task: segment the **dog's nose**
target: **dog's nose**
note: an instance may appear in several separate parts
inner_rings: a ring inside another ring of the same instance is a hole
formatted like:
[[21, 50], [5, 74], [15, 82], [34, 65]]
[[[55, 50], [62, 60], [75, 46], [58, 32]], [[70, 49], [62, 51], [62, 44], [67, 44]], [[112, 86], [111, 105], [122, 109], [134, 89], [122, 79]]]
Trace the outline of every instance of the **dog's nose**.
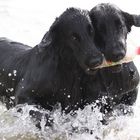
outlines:
[[113, 61], [116, 62], [124, 58], [125, 54], [126, 54], [124, 50], [120, 50], [122, 51], [115, 51], [112, 53]]
[[119, 60], [124, 59], [122, 58], [126, 55], [123, 53], [119, 53], [121, 54], [116, 55], [116, 59]]
[[91, 68], [97, 67], [98, 66], [102, 64], [103, 58], [101, 57], [94, 57], [96, 58], [91, 58], [86, 61], [86, 65]]
[[114, 51], [109, 53], [112, 53], [112, 57], [113, 57], [115, 62], [119, 61], [119, 60], [123, 59], [126, 53], [125, 48], [124, 50], [125, 46], [124, 48], [125, 45], [121, 42], [118, 42], [115, 47], [117, 49], [112, 50]]

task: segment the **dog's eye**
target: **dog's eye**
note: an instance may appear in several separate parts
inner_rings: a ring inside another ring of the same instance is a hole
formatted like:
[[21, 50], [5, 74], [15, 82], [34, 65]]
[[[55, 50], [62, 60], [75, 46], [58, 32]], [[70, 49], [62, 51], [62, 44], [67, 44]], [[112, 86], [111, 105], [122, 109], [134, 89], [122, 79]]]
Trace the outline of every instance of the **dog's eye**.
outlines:
[[119, 19], [115, 19], [117, 20], [114, 20], [116, 26], [117, 26], [121, 25], [121, 23]]
[[123, 29], [121, 28], [123, 27], [121, 21], [118, 19], [113, 22], [115, 22], [115, 26], [119, 29]]
[[73, 41], [80, 41], [80, 36], [78, 34], [74, 33], [72, 33], [71, 38]]
[[90, 29], [89, 32], [90, 35], [93, 35], [94, 33], [93, 29]]
[[122, 29], [124, 27], [121, 25], [119, 25], [119, 29]]

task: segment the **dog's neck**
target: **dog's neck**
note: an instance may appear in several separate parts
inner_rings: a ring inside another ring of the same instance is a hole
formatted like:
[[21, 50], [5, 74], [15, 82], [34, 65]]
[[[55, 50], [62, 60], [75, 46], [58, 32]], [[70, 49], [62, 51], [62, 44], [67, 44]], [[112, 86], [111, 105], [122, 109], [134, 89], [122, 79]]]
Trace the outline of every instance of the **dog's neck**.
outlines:
[[[36, 47], [32, 50], [34, 55], [35, 59], [33, 59], [36, 63], [37, 67], [36, 65], [37, 70], [32, 67], [32, 71], [34, 72], [33, 76], [34, 74], [35, 79], [41, 80], [42, 85], [39, 86], [43, 87], [43, 85], [46, 89], [48, 88], [50, 93], [56, 93], [57, 96], [64, 96], [65, 93], [66, 99], [65, 103], [66, 102], [68, 102], [71, 104], [76, 104], [74, 98], [77, 102], [77, 98], [80, 97], [81, 89], [80, 90], [81, 85], [81, 81], [83, 74], [82, 72], [81, 74], [81, 69], [78, 65], [76, 59], [73, 63], [74, 58], [69, 58], [71, 61], [68, 63], [67, 64], [66, 58], [62, 55], [60, 56], [59, 48], [57, 49], [53, 47], [58, 47], [56, 46], [50, 46], [47, 48], [48, 49], [41, 52], [39, 52], [37, 47]], [[42, 71], [42, 67], [47, 69], [43, 69]], [[70, 99], [69, 96], [69, 95], [71, 95]], [[78, 89], [75, 87], [79, 87]], [[43, 83], [42, 81], [43, 79]]]

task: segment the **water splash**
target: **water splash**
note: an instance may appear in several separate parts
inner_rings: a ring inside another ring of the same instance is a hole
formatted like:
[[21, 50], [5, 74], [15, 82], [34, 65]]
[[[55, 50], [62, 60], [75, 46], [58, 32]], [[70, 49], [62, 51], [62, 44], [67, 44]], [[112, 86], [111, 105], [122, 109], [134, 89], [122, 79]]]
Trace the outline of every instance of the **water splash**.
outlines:
[[[45, 118], [42, 118], [41, 123], [41, 129], [38, 129], [35, 125], [36, 122], [29, 116], [29, 111], [32, 110], [38, 110], [41, 112], [48, 112], [48, 111], [36, 109], [34, 106], [28, 105], [23, 105], [18, 107], [22, 108], [22, 114], [21, 112], [17, 112], [17, 107], [15, 107], [9, 110], [6, 110], [1, 104], [0, 113], [1, 113], [0, 118], [0, 139], [3, 140], [109, 140], [107, 139], [116, 140], [137, 140], [140, 138], [140, 134], [138, 128], [139, 128], [139, 124], [138, 123], [140, 122], [139, 116], [135, 115], [131, 116], [124, 115], [126, 116], [120, 114], [120, 112], [116, 109], [112, 115], [109, 119], [109, 121], [108, 125], [103, 125], [101, 122], [103, 116], [102, 115], [99, 110], [101, 110], [93, 105], [95, 104], [87, 105], [83, 110], [79, 110], [74, 113], [70, 113], [68, 114], [62, 113], [61, 108], [62, 107], [60, 107], [51, 113], [51, 114], [54, 119], [54, 123], [52, 127], [46, 127], [45, 124]], [[136, 129], [134, 127], [137, 123], [138, 125]]]

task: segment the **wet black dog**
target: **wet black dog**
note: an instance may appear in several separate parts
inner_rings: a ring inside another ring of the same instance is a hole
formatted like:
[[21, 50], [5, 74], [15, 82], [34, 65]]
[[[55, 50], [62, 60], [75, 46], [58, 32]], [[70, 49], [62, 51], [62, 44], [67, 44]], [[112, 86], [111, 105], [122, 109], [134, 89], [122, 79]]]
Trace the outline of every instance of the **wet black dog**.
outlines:
[[[128, 14], [129, 13], [124, 12], [117, 7], [111, 4], [105, 3], [96, 6], [89, 12], [95, 31], [95, 42], [97, 46], [104, 55], [106, 59], [106, 60], [116, 62], [120, 60], [125, 56], [127, 47], [126, 41], [127, 37], [127, 34], [131, 31], [131, 27], [134, 25], [135, 26], [140, 27], [140, 16]], [[85, 98], [87, 103], [88, 103], [93, 100], [91, 99], [95, 97], [95, 93], [98, 93], [99, 96], [105, 96], [109, 103], [105, 103], [107, 108], [111, 108], [116, 105], [121, 104], [131, 105], [135, 103], [137, 96], [138, 91], [137, 87], [139, 82], [139, 76], [138, 71], [133, 62], [129, 63], [115, 66], [106, 68], [99, 70], [98, 71], [97, 75], [91, 76], [90, 84], [89, 85], [89, 81], [87, 86], [89, 90], [88, 94]], [[86, 99], [89, 95], [89, 100]], [[87, 81], [86, 79], [85, 83], [86, 85]], [[94, 85], [97, 88], [93, 88]]]
[[81, 80], [84, 75], [92, 74], [92, 68], [96, 67], [102, 63], [102, 54], [95, 46], [93, 38], [94, 34], [94, 30], [89, 17], [87, 11], [70, 8], [65, 11], [53, 24], [50, 29], [43, 38], [40, 44], [33, 48], [31, 48], [25, 45], [15, 42], [4, 39], [0, 39], [0, 83], [1, 81], [0, 90], [0, 94], [9, 97], [15, 95], [15, 104], [23, 104], [25, 103], [39, 105], [46, 109], [52, 110], [57, 103], [61, 103], [62, 109], [67, 112], [73, 109], [80, 107], [82, 104], [82, 87], [85, 86], [81, 84]]
[[93, 20], [93, 25], [95, 28], [95, 32], [96, 36], [95, 37], [96, 43], [108, 61], [113, 61], [115, 62], [120, 60], [125, 56], [126, 52], [126, 44], [127, 34], [131, 31], [131, 27], [134, 25], [135, 26], [140, 27], [140, 16], [128, 14], [129, 13], [124, 12], [117, 7], [111, 4], [107, 3], [103, 3], [96, 6], [90, 11], [90, 15], [92, 22]]

